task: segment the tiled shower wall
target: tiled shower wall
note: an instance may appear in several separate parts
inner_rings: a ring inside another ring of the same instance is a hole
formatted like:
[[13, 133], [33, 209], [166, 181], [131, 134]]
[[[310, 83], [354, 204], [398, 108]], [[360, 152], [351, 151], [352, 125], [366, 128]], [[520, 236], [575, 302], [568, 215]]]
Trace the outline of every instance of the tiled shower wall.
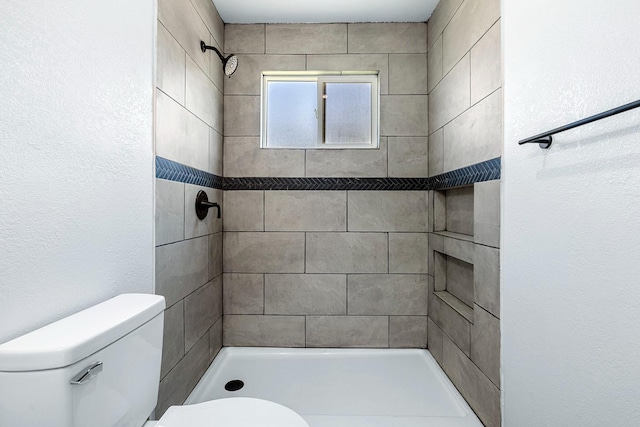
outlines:
[[[224, 242], [224, 346], [340, 347], [427, 347], [428, 250], [428, 193], [423, 191], [246, 191], [225, 191]], [[426, 24], [362, 24], [226, 25], [225, 51], [238, 54], [240, 66], [231, 79], [225, 80], [224, 167], [226, 177], [425, 177], [428, 172], [428, 157]], [[260, 94], [261, 72], [265, 70], [380, 70], [381, 104], [381, 149], [373, 150], [260, 150]]]
[[[167, 305], [164, 322], [164, 335], [160, 389], [156, 416], [160, 417], [170, 405], [182, 404], [222, 346], [222, 222], [212, 210], [203, 222], [195, 216], [195, 198], [198, 191], [205, 190], [210, 200], [222, 203], [222, 191], [181, 182], [156, 179], [156, 293], [165, 296]], [[156, 146], [156, 155], [212, 174], [222, 175], [223, 89], [223, 76], [221, 63], [214, 52], [202, 53], [199, 40], [220, 48], [224, 43], [224, 25], [210, 0], [159, 0], [157, 34]]]
[[[429, 302], [428, 347], [450, 378], [485, 424], [489, 426], [500, 426], [500, 312], [499, 301], [500, 181], [487, 181], [460, 189], [434, 192], [432, 207], [433, 233], [429, 233]], [[500, 0], [442, 0], [428, 22], [429, 177], [501, 156], [502, 146], [502, 126]]]

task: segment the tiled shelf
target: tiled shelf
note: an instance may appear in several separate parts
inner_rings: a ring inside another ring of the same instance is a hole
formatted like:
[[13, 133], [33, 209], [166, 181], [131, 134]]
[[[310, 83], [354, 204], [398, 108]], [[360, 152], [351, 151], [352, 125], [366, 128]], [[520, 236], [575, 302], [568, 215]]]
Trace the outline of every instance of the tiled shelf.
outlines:
[[465, 304], [449, 292], [445, 291], [437, 291], [433, 293], [442, 301], [449, 306], [458, 313], [471, 323], [473, 323], [473, 309]]

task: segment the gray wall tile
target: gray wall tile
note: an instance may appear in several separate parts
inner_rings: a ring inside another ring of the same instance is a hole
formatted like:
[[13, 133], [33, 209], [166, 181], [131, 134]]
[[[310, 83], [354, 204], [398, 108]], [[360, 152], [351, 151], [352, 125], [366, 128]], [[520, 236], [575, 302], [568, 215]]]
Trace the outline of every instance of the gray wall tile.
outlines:
[[382, 136], [427, 136], [429, 127], [427, 119], [428, 103], [428, 99], [427, 95], [384, 95], [380, 97], [380, 131]]
[[429, 162], [429, 177], [435, 176], [444, 173], [444, 133], [443, 128], [441, 128], [429, 136], [428, 145], [429, 143], [429, 152], [428, 156]]
[[399, 275], [394, 274], [384, 275], [378, 274], [374, 275], [348, 275], [348, 315], [427, 315], [427, 300], [428, 288], [426, 275]]
[[474, 300], [474, 270], [473, 265], [452, 257], [447, 257], [446, 264], [446, 290], [469, 307], [473, 308]]
[[346, 191], [266, 191], [265, 196], [265, 231], [346, 231], [346, 220], [347, 200]]
[[[225, 77], [223, 65], [221, 61], [216, 60], [217, 56], [214, 52], [208, 52], [208, 54], [213, 56], [210, 59], [210, 67], [208, 71], [208, 75], [215, 86], [222, 92], [223, 92]], [[212, 35], [208, 44], [215, 47], [222, 52], [222, 46]]]
[[224, 302], [223, 307], [224, 314], [264, 314], [264, 274], [247, 274], [225, 273], [223, 276], [224, 289], [223, 296]]
[[185, 52], [180, 45], [160, 22], [157, 26], [157, 59], [156, 86], [179, 103], [184, 105], [185, 99], [185, 64], [186, 56]]
[[424, 177], [428, 176], [429, 161], [428, 144], [428, 139], [425, 137], [388, 137], [388, 173], [389, 177]]
[[187, 58], [186, 77], [186, 108], [210, 126], [219, 132], [223, 132], [223, 96], [221, 90], [215, 86], [208, 76], [191, 58]]
[[392, 348], [427, 348], [427, 316], [391, 316], [389, 319], [389, 346]]
[[218, 132], [210, 128], [209, 151], [209, 163], [208, 172], [221, 176], [223, 175], [223, 139], [222, 135]]
[[305, 316], [266, 316], [244, 315], [225, 315], [223, 326], [223, 338], [224, 346], [256, 346], [279, 347], [305, 347]]
[[202, 170], [206, 170], [208, 166], [209, 150], [209, 129], [206, 123], [199, 119], [166, 95], [158, 90], [156, 101], [156, 155]]
[[220, 16], [214, 4], [208, 0], [190, 0], [207, 27], [209, 31], [220, 45], [224, 46], [224, 35], [225, 25]]
[[418, 54], [389, 54], [389, 94], [427, 94], [427, 55], [423, 53]]
[[387, 316], [308, 316], [306, 325], [307, 343], [307, 347], [363, 347], [384, 348], [388, 347], [388, 331], [389, 325]]
[[443, 78], [442, 55], [443, 55], [442, 48], [442, 37], [440, 35], [428, 52], [428, 64], [427, 83], [428, 93], [430, 93], [441, 80]]
[[428, 317], [428, 349], [429, 351], [441, 366], [443, 362], [442, 358], [443, 356], [443, 336], [444, 334], [440, 328]]
[[380, 94], [389, 94], [389, 55], [385, 54], [343, 54], [341, 55], [307, 55], [307, 70], [338, 71], [379, 71]]
[[305, 176], [305, 150], [285, 150], [261, 149], [259, 137], [224, 137], [224, 163], [225, 177], [244, 177], [248, 176], [259, 177], [300, 177]]
[[444, 248], [443, 253], [449, 256], [451, 256], [471, 264], [474, 264], [474, 246], [473, 242], [446, 237], [444, 239]]
[[346, 275], [295, 274], [266, 274], [265, 279], [265, 314], [298, 315], [346, 315]]
[[389, 233], [389, 272], [393, 273], [428, 274], [428, 234], [424, 233]]
[[501, 90], [498, 90], [469, 109], [446, 125], [444, 132], [444, 170], [449, 171], [491, 159], [501, 156], [502, 146], [502, 103]]
[[454, 384], [465, 398], [471, 407], [485, 425], [489, 427], [495, 427], [500, 426], [500, 391], [478, 368], [466, 355], [462, 353], [458, 347], [445, 335], [443, 345], [443, 368]]
[[209, 235], [209, 278], [210, 280], [222, 274], [223, 268], [222, 269], [223, 257], [223, 233], [219, 232], [214, 234]]
[[500, 17], [500, 0], [466, 0], [461, 6], [444, 30], [443, 35], [443, 62], [444, 72], [447, 73], [471, 48], [482, 36]]
[[224, 201], [225, 213], [223, 226], [225, 231], [264, 231], [264, 191], [224, 191]]
[[481, 306], [495, 316], [500, 318], [500, 250], [476, 244], [474, 256], [475, 261], [474, 270], [474, 285], [475, 303]]
[[428, 45], [431, 47], [444, 30], [447, 25], [458, 9], [463, 2], [463, 0], [440, 0], [432, 15], [428, 21]]
[[[327, 150], [306, 150], [306, 177], [387, 177], [387, 137], [380, 137], [380, 149]], [[299, 154], [304, 151], [298, 150]]]
[[184, 310], [185, 346], [186, 352], [190, 350], [200, 338], [207, 334], [209, 330], [213, 325], [222, 315], [222, 277], [218, 275], [218, 278], [206, 284], [187, 296], [184, 300]]
[[422, 23], [356, 23], [348, 25], [349, 36], [348, 41], [348, 53], [426, 53], [426, 24]]
[[224, 96], [224, 136], [260, 136], [260, 96]]
[[160, 179], [156, 179], [156, 210], [155, 214], [156, 236], [156, 245], [162, 245], [178, 241], [184, 239], [184, 185], [186, 184]]
[[379, 192], [367, 191], [348, 191], [348, 231], [393, 231], [416, 232], [427, 232], [427, 225], [428, 193], [420, 191], [383, 191]]
[[445, 199], [446, 207], [446, 230], [452, 232], [470, 235], [474, 234], [473, 226], [474, 224], [474, 186], [465, 187], [447, 190]]
[[474, 232], [475, 230], [474, 242], [493, 247], [500, 247], [500, 180], [475, 183], [474, 188]]
[[250, 53], [261, 54], [265, 53], [265, 24], [225, 24], [225, 52], [239, 54], [248, 54]]
[[[470, 337], [471, 324], [462, 316], [456, 311], [437, 297], [432, 294], [429, 299], [429, 317], [463, 352], [468, 355], [470, 352]], [[443, 359], [446, 361], [446, 354]]]
[[435, 130], [440, 128], [462, 113], [470, 107], [470, 64], [469, 55], [467, 55], [447, 74], [443, 78], [435, 88], [429, 93], [429, 124], [430, 128]]
[[386, 233], [306, 233], [306, 273], [388, 273], [388, 239]]
[[185, 184], [184, 205], [185, 218], [184, 225], [184, 234], [186, 239], [207, 235], [215, 232], [221, 230], [222, 226], [222, 219], [218, 219], [216, 209], [210, 209], [206, 218], [202, 220], [197, 217], [195, 209], [195, 202], [197, 195], [200, 191], [204, 191], [207, 195], [210, 202], [214, 202], [222, 204], [222, 191], [206, 187], [202, 187], [189, 184]]
[[434, 221], [433, 228], [435, 232], [440, 232], [446, 230], [446, 191], [434, 191], [433, 205]]
[[224, 272], [257, 273], [304, 273], [305, 239], [304, 233], [289, 233], [225, 232], [223, 245], [224, 257]]
[[266, 52], [276, 54], [316, 54], [347, 53], [347, 24], [276, 24], [266, 26]]
[[222, 317], [216, 321], [216, 322], [209, 332], [210, 350], [210, 363], [212, 362], [222, 348], [223, 332], [223, 319]]
[[491, 381], [498, 387], [500, 386], [500, 320], [476, 305], [474, 308], [474, 322], [471, 331], [471, 339], [470, 358]]
[[238, 57], [240, 65], [233, 77], [225, 80], [224, 90], [226, 95], [260, 95], [263, 71], [300, 71], [305, 70], [305, 55], [252, 55], [240, 54]]
[[493, 26], [472, 49], [470, 58], [471, 74], [471, 103], [474, 104], [493, 92], [502, 86], [501, 47], [501, 37], [500, 20]]
[[161, 373], [160, 378], [164, 378], [169, 371], [181, 360], [185, 353], [184, 342], [184, 312], [183, 299], [172, 306], [167, 308], [164, 312], [164, 324], [163, 331], [162, 354]]
[[156, 247], [156, 294], [165, 296], [167, 307], [172, 305], [208, 281], [208, 239], [207, 236], [163, 246]]

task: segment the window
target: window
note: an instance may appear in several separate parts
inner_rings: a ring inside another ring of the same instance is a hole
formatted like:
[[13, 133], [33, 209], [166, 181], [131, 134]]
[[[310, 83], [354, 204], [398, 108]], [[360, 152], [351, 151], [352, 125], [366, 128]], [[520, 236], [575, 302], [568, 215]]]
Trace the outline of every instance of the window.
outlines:
[[378, 148], [378, 125], [379, 107], [378, 72], [263, 72], [261, 118], [261, 148], [294, 148], [307, 149], [348, 148]]

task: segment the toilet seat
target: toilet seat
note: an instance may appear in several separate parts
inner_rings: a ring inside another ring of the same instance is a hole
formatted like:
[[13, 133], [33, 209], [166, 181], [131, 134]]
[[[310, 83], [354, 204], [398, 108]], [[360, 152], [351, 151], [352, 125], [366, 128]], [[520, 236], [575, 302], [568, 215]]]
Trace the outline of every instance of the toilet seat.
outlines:
[[203, 427], [222, 426], [245, 427], [309, 427], [305, 420], [298, 414], [292, 410], [282, 405], [261, 399], [238, 397], [213, 400], [197, 404], [170, 407], [157, 423], [156, 427]]

